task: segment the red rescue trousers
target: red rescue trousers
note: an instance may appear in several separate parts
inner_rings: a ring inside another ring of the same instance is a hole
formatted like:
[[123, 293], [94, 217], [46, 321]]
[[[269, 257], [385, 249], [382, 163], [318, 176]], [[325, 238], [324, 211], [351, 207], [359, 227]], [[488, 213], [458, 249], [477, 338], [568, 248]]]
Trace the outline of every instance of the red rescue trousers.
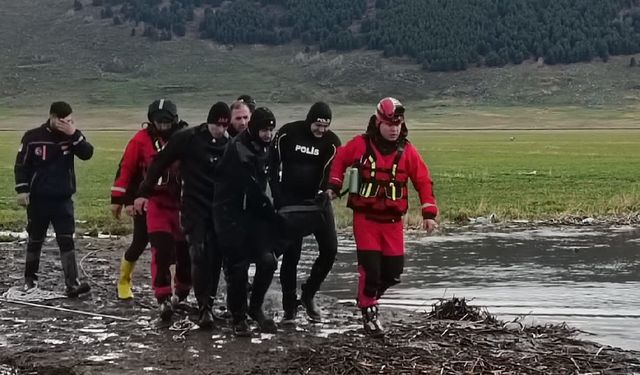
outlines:
[[152, 260], [151, 265], [152, 283], [154, 294], [158, 301], [163, 301], [172, 295], [170, 265], [175, 263], [176, 269], [174, 282], [176, 295], [182, 300], [188, 295], [191, 287], [191, 280], [190, 261], [187, 244], [179, 223], [179, 208], [172, 205], [163, 205], [162, 201], [152, 198], [148, 200], [147, 211], [147, 227], [152, 250]]
[[357, 251], [359, 276], [357, 301], [360, 308], [370, 307], [378, 304], [378, 300], [388, 288], [400, 282], [400, 276], [403, 272], [404, 256], [404, 231], [402, 219], [395, 222], [380, 222], [369, 219], [365, 214], [354, 211], [353, 222], [353, 230]]

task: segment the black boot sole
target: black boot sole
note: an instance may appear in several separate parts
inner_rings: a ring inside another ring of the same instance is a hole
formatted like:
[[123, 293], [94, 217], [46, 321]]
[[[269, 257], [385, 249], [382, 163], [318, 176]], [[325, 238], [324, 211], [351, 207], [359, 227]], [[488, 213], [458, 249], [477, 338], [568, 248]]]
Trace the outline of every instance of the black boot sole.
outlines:
[[79, 295], [84, 294], [89, 292], [91, 288], [88, 284], [84, 283], [73, 289], [65, 293], [68, 298], [77, 298]]

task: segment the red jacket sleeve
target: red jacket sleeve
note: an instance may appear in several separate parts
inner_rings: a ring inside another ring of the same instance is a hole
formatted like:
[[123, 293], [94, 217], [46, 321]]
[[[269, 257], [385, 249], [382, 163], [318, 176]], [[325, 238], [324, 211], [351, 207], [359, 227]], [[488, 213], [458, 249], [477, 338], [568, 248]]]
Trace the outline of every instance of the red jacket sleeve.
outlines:
[[126, 204], [134, 192], [129, 191], [133, 186], [132, 182], [141, 173], [140, 169], [141, 161], [140, 145], [136, 136], [129, 141], [126, 147], [113, 186], [111, 188], [111, 200], [112, 204]]
[[433, 183], [427, 166], [421, 156], [413, 145], [407, 142], [405, 153], [407, 157], [408, 167], [408, 173], [414, 187], [418, 193], [421, 205], [422, 215], [424, 219], [434, 219], [438, 214], [438, 210], [433, 191]]
[[336, 155], [332, 163], [328, 183], [328, 188], [334, 190], [335, 193], [339, 194], [344, 181], [345, 170], [356, 162], [364, 154], [366, 147], [363, 136], [359, 135], [350, 140], [349, 142], [337, 149]]

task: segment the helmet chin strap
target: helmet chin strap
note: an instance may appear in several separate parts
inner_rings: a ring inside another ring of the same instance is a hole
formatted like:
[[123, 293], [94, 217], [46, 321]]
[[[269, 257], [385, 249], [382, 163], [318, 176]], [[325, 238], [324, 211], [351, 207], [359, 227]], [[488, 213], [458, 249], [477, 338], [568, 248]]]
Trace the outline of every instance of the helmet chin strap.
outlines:
[[153, 124], [155, 125], [157, 130], [161, 132], [170, 131], [173, 126], [173, 124], [171, 123], [161, 123], [159, 124]]

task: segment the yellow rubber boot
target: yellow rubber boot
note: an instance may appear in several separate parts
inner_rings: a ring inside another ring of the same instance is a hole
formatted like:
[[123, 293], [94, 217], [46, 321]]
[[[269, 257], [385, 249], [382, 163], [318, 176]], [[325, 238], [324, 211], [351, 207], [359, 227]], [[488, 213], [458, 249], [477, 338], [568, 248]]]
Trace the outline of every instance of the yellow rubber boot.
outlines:
[[135, 266], [135, 262], [130, 262], [124, 259], [124, 256], [121, 260], [120, 269], [120, 276], [117, 284], [117, 288], [118, 298], [125, 300], [133, 298], [132, 287], [132, 282], [131, 278]]

